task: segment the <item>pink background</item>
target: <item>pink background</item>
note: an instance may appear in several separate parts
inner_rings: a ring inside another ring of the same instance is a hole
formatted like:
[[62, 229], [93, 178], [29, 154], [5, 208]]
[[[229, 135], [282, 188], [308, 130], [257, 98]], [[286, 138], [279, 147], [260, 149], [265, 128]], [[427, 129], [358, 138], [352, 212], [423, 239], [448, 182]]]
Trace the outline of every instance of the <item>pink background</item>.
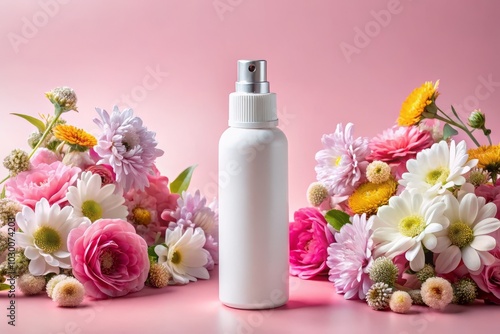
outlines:
[[[486, 112], [490, 126], [497, 131], [500, 120], [500, 67], [498, 61], [500, 22], [500, 2], [492, 0], [472, 1], [319, 1], [261, 0], [133, 1], [5, 0], [0, 2], [0, 155], [1, 159], [16, 147], [27, 148], [25, 140], [32, 129], [30, 125], [8, 113], [15, 112], [34, 115], [52, 112], [52, 107], [42, 94], [54, 87], [64, 85], [74, 88], [78, 95], [80, 113], [69, 113], [64, 116], [71, 123], [95, 133], [94, 119], [96, 106], [110, 110], [114, 103], [131, 107], [157, 135], [160, 147], [167, 153], [157, 161], [161, 171], [172, 178], [189, 165], [199, 163], [191, 189], [200, 188], [209, 197], [216, 196], [217, 154], [218, 139], [227, 126], [228, 94], [234, 90], [237, 59], [267, 58], [272, 91], [277, 93], [281, 124], [289, 139], [290, 153], [290, 211], [306, 205], [305, 191], [309, 183], [315, 179], [315, 153], [321, 146], [320, 139], [323, 133], [333, 132], [338, 122], [354, 122], [356, 136], [373, 136], [395, 123], [402, 102], [412, 89], [429, 80], [441, 79], [441, 94], [438, 103], [443, 109], [454, 103], [463, 117], [477, 107]], [[500, 141], [500, 132], [493, 132], [495, 144]], [[342, 53], [342, 47], [349, 48], [351, 54]]]

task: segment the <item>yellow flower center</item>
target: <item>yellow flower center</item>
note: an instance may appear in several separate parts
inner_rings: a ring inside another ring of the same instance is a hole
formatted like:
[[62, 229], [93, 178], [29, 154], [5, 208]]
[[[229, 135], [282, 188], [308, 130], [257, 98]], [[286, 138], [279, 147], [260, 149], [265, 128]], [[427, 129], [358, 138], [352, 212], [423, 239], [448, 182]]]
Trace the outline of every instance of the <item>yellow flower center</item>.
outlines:
[[410, 237], [412, 238], [417, 236], [424, 231], [426, 225], [424, 220], [422, 216], [416, 215], [412, 215], [406, 217], [401, 220], [398, 227], [401, 234], [405, 236]]
[[93, 222], [103, 217], [102, 216], [103, 211], [101, 205], [93, 200], [88, 200], [82, 203], [82, 214]]
[[447, 179], [449, 175], [449, 169], [441, 167], [440, 167], [429, 172], [426, 176], [425, 181], [429, 184], [434, 185], [438, 183], [443, 184]]
[[380, 206], [387, 204], [389, 200], [396, 192], [398, 184], [392, 177], [385, 182], [378, 184], [370, 182], [366, 182], [360, 185], [349, 198], [348, 201], [349, 206], [354, 213], [362, 215], [361, 214], [365, 213], [369, 216], [375, 214]]
[[448, 231], [448, 236], [452, 244], [460, 248], [466, 247], [471, 244], [474, 239], [474, 234], [472, 228], [468, 225], [462, 222], [458, 221], [450, 224]]
[[112, 252], [108, 250], [105, 250], [100, 256], [100, 258], [101, 272], [105, 274], [109, 274], [113, 272], [114, 260], [115, 260], [114, 256]]
[[341, 161], [341, 156], [337, 156], [339, 157], [334, 157], [332, 160], [332, 164], [337, 167], [337, 165], [338, 167]]
[[174, 264], [179, 264], [181, 262], [182, 258], [180, 252], [176, 251], [174, 251], [172, 255], [171, 262]]
[[145, 209], [140, 207], [137, 207], [132, 210], [133, 220], [136, 224], [146, 226], [150, 224], [152, 219], [151, 214], [148, 210]]
[[40, 226], [33, 234], [34, 244], [45, 253], [50, 254], [60, 249], [62, 245], [62, 239], [58, 231], [51, 227], [47, 226]]

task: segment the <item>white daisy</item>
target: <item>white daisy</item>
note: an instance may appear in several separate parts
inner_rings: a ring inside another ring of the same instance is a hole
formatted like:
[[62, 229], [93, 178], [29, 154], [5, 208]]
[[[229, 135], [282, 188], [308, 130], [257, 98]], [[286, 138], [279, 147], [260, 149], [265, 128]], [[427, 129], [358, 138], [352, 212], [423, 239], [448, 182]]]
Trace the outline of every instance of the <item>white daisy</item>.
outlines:
[[73, 215], [77, 217], [87, 217], [92, 222], [102, 218], [110, 218], [126, 220], [128, 213], [127, 207], [122, 204], [126, 201], [123, 196], [119, 194], [114, 194], [115, 189], [115, 185], [111, 184], [102, 186], [102, 181], [100, 175], [89, 172], [83, 172], [76, 186], [71, 186], [68, 188], [67, 199], [74, 209]]
[[448, 222], [447, 218], [443, 214], [445, 207], [445, 203], [438, 198], [431, 199], [425, 198], [419, 193], [414, 193], [406, 190], [399, 196], [394, 196], [389, 200], [389, 204], [379, 208], [373, 224], [373, 239], [376, 244], [374, 254], [374, 259], [383, 256], [392, 258], [404, 253], [407, 260], [410, 261], [410, 266], [412, 270], [417, 271], [423, 268], [425, 263], [425, 258], [422, 243], [427, 249], [431, 250], [435, 248], [437, 244], [437, 237], [433, 234], [447, 228]]
[[408, 160], [407, 165], [408, 172], [403, 174], [399, 183], [409, 189], [415, 189], [420, 192], [429, 195], [439, 195], [443, 194], [450, 188], [463, 185], [466, 181], [463, 175], [470, 171], [477, 163], [477, 159], [468, 160], [468, 156], [465, 141], [461, 141], [457, 146], [453, 140], [448, 144], [445, 140], [435, 144], [428, 149], [423, 150], [417, 154], [416, 159], [412, 159]]
[[493, 263], [495, 259], [489, 251], [495, 248], [496, 244], [496, 240], [491, 234], [500, 228], [500, 221], [495, 217], [496, 211], [496, 205], [492, 203], [485, 204], [485, 199], [472, 193], [466, 193], [458, 199], [452, 196], [446, 196], [444, 200], [446, 204], [445, 216], [449, 219], [450, 224], [448, 228], [437, 234], [438, 241], [438, 245], [433, 251], [439, 254], [436, 259], [436, 270], [440, 273], [448, 273], [456, 269], [462, 260], [469, 271], [473, 273], [481, 271], [484, 265], [489, 265]]
[[29, 267], [29, 272], [35, 276], [45, 275], [49, 273], [59, 273], [61, 268], [71, 268], [71, 263], [70, 254], [67, 247], [67, 240], [69, 232], [74, 228], [79, 226], [82, 220], [69, 218], [72, 212], [72, 208], [68, 206], [61, 209], [57, 204], [50, 205], [46, 199], [42, 198], [35, 206], [35, 211], [27, 206], [23, 207], [21, 212], [16, 215], [16, 220], [21, 232], [16, 232], [15, 237], [17, 245], [25, 249], [24, 254], [30, 260]]
[[204, 231], [199, 227], [195, 228], [187, 227], [184, 232], [182, 226], [178, 226], [173, 230], [166, 230], [166, 245], [157, 245], [154, 250], [159, 257], [158, 263], [165, 265], [171, 273], [173, 280], [177, 283], [185, 284], [191, 281], [195, 281], [199, 278], [208, 280], [209, 276], [208, 270], [203, 266], [207, 265], [209, 253], [203, 247], [206, 241]]

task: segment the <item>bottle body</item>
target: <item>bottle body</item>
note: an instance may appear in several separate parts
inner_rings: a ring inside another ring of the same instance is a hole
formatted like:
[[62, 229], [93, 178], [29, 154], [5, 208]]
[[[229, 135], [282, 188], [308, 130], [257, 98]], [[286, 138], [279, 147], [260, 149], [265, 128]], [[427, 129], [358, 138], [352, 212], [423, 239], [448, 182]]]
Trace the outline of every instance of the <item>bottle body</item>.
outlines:
[[288, 146], [286, 137], [281, 130], [275, 127], [265, 128], [245, 128], [231, 127], [223, 133], [219, 143], [219, 297], [226, 306], [245, 309], [261, 309], [279, 307], [288, 301], [289, 244], [288, 219]]

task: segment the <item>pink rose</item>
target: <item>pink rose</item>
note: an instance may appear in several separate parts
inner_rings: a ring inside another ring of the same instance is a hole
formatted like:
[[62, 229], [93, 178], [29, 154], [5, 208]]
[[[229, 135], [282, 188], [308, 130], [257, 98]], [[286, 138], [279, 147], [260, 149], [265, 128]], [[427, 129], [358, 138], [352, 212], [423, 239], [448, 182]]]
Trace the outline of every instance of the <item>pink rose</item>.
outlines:
[[481, 290], [488, 294], [483, 298], [496, 304], [500, 304], [500, 259], [496, 259], [496, 261], [491, 265], [485, 267], [481, 274], [477, 275], [471, 275], [472, 279], [473, 279]]
[[316, 208], [303, 208], [295, 212], [294, 221], [290, 223], [289, 227], [290, 249], [290, 274], [303, 279], [308, 279], [321, 274], [325, 274], [329, 271], [326, 262], [328, 255], [327, 249], [329, 245], [335, 241], [334, 236], [328, 227], [328, 224], [323, 215]]
[[117, 297], [141, 290], [147, 278], [150, 266], [147, 251], [147, 245], [143, 238], [136, 234], [133, 226], [121, 219], [100, 219], [88, 227], [80, 227], [71, 231], [68, 237], [68, 248], [71, 254], [71, 261], [74, 275], [84, 286], [88, 296], [98, 299], [103, 299], [109, 297]]
[[50, 205], [62, 203], [66, 201], [66, 194], [68, 187], [72, 185], [76, 181], [81, 170], [76, 167], [69, 167], [58, 160], [50, 164], [41, 163], [34, 168], [24, 172], [19, 173], [16, 177], [10, 179], [5, 183], [6, 189], [9, 193], [11, 198], [15, 199], [21, 203], [34, 209], [36, 203], [43, 198], [47, 199]]
[[498, 180], [495, 185], [496, 186], [490, 185], [482, 185], [478, 186], [475, 190], [475, 194], [478, 196], [484, 197], [485, 198], [487, 203], [492, 202], [496, 205], [497, 209], [496, 218], [500, 220], [500, 180]]
[[168, 215], [161, 215], [166, 210], [166, 212], [175, 211], [177, 207], [177, 201], [179, 197], [179, 194], [171, 194], [168, 185], [170, 180], [166, 177], [161, 175], [157, 168], [153, 165], [153, 174], [148, 174], [149, 186], [143, 190], [150, 196], [156, 198], [156, 207], [159, 219], [160, 225], [166, 228], [171, 221], [175, 221], [176, 220]]

